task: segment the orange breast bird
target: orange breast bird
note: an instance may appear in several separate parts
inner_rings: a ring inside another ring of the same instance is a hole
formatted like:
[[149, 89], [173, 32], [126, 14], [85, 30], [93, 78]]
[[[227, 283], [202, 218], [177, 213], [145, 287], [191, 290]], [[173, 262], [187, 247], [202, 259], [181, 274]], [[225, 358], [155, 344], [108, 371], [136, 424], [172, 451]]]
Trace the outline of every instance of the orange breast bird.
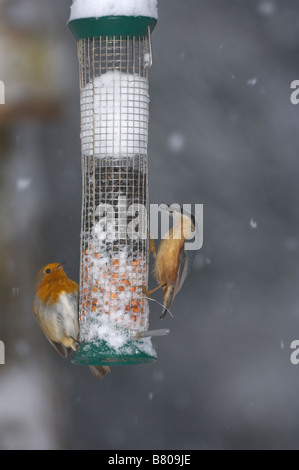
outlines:
[[[63, 358], [67, 357], [70, 350], [77, 351], [79, 344], [78, 297], [78, 292], [79, 288], [77, 283], [68, 278], [63, 268], [63, 263], [52, 263], [45, 266], [38, 271], [35, 282], [35, 294], [33, 304], [33, 309], [38, 322], [42, 330], [50, 343]], [[96, 378], [100, 379], [110, 372], [110, 368], [106, 366], [89, 366], [92, 373]]]

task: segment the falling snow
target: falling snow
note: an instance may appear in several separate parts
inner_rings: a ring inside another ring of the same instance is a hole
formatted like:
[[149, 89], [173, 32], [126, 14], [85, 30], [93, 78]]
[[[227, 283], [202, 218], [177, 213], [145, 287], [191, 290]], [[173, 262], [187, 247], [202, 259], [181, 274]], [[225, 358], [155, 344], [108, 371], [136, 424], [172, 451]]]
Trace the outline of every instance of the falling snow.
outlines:
[[185, 137], [182, 133], [178, 132], [173, 132], [168, 138], [168, 147], [171, 151], [175, 153], [179, 153], [183, 151], [185, 149], [186, 141]]
[[254, 87], [257, 83], [258, 79], [257, 81], [257, 78], [251, 78], [247, 80], [247, 85], [250, 86]]
[[26, 190], [30, 187], [32, 182], [31, 178], [19, 178], [16, 183], [16, 189], [21, 192]]
[[257, 222], [252, 219], [250, 221], [250, 226], [252, 229], [256, 229], [257, 227]]
[[274, 2], [270, 0], [264, 0], [260, 2], [258, 6], [258, 13], [263, 16], [267, 17], [272, 15], [276, 10], [276, 6]]
[[290, 252], [296, 251], [298, 245], [297, 240], [295, 237], [289, 237], [285, 240], [284, 245], [285, 249]]

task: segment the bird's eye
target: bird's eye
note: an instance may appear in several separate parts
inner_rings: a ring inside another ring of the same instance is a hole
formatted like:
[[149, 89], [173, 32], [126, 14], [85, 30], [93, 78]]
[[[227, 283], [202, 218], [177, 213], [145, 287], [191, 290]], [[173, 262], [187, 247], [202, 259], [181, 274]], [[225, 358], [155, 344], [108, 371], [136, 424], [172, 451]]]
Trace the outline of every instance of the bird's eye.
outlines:
[[46, 269], [45, 273], [48, 274], [51, 272], [51, 269], [47, 268], [49, 269]]

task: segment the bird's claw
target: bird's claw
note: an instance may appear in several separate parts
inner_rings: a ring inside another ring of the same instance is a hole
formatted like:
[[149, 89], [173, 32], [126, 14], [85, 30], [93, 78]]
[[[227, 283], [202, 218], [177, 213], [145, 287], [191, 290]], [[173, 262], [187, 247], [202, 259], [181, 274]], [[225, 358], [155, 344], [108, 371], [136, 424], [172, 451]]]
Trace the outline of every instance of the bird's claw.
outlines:
[[154, 240], [151, 236], [149, 242], [149, 255], [152, 251], [154, 258], [156, 258], [156, 249], [155, 245]]
[[150, 296], [150, 294], [147, 288], [145, 287], [147, 286], [142, 286], [142, 292], [145, 296], [149, 298]]
[[80, 341], [75, 339], [73, 339], [73, 347], [74, 347], [73, 349], [77, 351], [77, 349], [78, 349], [80, 345]]

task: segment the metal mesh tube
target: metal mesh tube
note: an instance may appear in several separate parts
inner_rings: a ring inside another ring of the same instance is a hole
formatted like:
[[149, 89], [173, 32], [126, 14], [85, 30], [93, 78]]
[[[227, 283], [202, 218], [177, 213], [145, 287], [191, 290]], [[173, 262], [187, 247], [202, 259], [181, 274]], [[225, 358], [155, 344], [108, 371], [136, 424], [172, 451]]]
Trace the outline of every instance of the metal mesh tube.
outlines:
[[[150, 64], [150, 49], [149, 38], [102, 37], [77, 41], [80, 70], [81, 123], [82, 171], [83, 188], [81, 242], [80, 302], [79, 309], [81, 342], [103, 339], [116, 349], [136, 332], [147, 331], [149, 322], [149, 306], [142, 289], [148, 283], [148, 182], [147, 159], [149, 102], [148, 85], [148, 68]], [[144, 340], [148, 353], [154, 355], [151, 343]]]

